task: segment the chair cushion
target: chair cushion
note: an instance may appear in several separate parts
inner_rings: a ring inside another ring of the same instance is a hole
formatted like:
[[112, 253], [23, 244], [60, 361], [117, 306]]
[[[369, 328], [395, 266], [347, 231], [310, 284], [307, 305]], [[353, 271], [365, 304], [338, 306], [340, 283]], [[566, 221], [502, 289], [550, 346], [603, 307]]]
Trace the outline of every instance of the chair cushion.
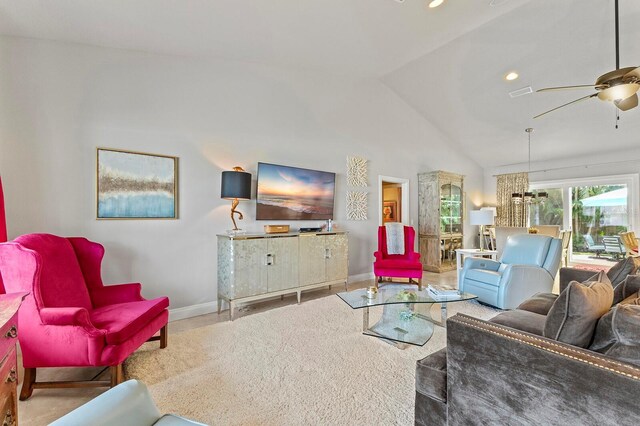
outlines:
[[501, 275], [499, 272], [487, 270], [479, 269], [470, 269], [466, 271], [465, 279], [468, 279], [484, 283], [489, 284], [498, 288], [501, 277]]
[[548, 236], [528, 234], [519, 234], [510, 236], [507, 240], [501, 259], [501, 263], [510, 264], [532, 265], [541, 267], [544, 263], [547, 256], [552, 238]]
[[534, 296], [520, 304], [517, 309], [531, 312], [539, 314], [546, 316], [554, 303], [558, 297], [558, 295], [551, 293], [538, 293], [534, 295]]
[[546, 316], [541, 314], [532, 312], [525, 310], [516, 309], [514, 310], [503, 312], [492, 318], [488, 321], [494, 323], [503, 325], [522, 331], [542, 336], [543, 334], [545, 324]]
[[156, 299], [117, 304], [109, 305], [95, 309], [90, 314], [91, 320], [95, 327], [107, 331], [106, 340], [107, 344], [112, 345], [117, 345], [123, 343], [134, 335], [147, 324], [150, 322], [169, 306], [169, 301], [167, 297], [162, 297]]
[[81, 307], [91, 311], [92, 304], [76, 254], [70, 242], [65, 238], [48, 234], [29, 234], [17, 238], [14, 240], [24, 247], [33, 250], [39, 254], [38, 259], [41, 267], [39, 291], [33, 296], [41, 299], [44, 307]]
[[594, 339], [589, 349], [599, 352], [625, 362], [632, 363], [636, 365], [640, 365], [640, 333], [637, 332], [640, 328], [640, 297], [628, 303], [622, 303], [615, 306], [600, 319], [594, 334]]
[[422, 394], [443, 402], [447, 402], [447, 382], [446, 347], [416, 362], [416, 391]]
[[563, 290], [552, 306], [547, 315], [544, 330], [544, 336], [561, 342], [580, 347], [587, 347], [591, 342], [596, 325], [601, 316], [605, 314], [610, 308], [613, 300], [613, 289], [605, 273], [601, 271], [597, 276], [595, 281], [580, 283], [573, 281]]
[[614, 296], [613, 305], [618, 304], [631, 295], [640, 291], [640, 275], [627, 275], [624, 280], [614, 287]]
[[399, 259], [385, 259], [374, 262], [375, 268], [386, 269], [422, 269], [422, 264], [419, 262], [410, 261]]
[[611, 267], [607, 273], [607, 275], [611, 283], [614, 288], [620, 283], [629, 275], [635, 274], [640, 266], [640, 259], [633, 257], [629, 257], [618, 262], [612, 267]]

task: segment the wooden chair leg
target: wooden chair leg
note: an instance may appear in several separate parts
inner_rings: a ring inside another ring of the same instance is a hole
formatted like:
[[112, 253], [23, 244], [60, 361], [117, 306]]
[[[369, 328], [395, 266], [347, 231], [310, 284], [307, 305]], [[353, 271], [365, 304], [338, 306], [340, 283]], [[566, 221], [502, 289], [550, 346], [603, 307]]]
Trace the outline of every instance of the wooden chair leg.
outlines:
[[33, 386], [36, 380], [36, 368], [24, 368], [24, 374], [23, 383], [19, 399], [22, 401], [27, 400], [32, 395], [33, 391]]
[[375, 286], [377, 290], [378, 289], [378, 285], [380, 281], [378, 280], [381, 278], [376, 276], [374, 282], [375, 282]]
[[123, 381], [123, 373], [122, 364], [118, 364], [118, 365], [110, 367], [111, 379], [111, 387], [117, 386], [119, 384]]
[[418, 280], [417, 278], [417, 283], [419, 291], [423, 290], [422, 289], [422, 280], [420, 277]]
[[160, 333], [160, 348], [163, 349], [167, 347], [168, 341], [168, 324], [161, 328]]

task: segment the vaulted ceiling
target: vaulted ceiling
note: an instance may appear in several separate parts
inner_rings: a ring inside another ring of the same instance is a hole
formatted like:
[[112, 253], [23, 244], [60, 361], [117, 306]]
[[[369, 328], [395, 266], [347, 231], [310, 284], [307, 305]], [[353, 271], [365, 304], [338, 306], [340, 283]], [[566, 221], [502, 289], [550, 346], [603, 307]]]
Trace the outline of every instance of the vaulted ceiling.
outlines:
[[[626, 149], [639, 144], [640, 108], [623, 113], [619, 130], [614, 129], [615, 114], [613, 105], [593, 99], [534, 121], [531, 116], [591, 92], [587, 90], [527, 95], [512, 100], [507, 92], [531, 85], [534, 90], [545, 86], [593, 83], [598, 76], [614, 68], [613, 0], [498, 0], [493, 7], [490, 0], [448, 0], [437, 9], [427, 9], [425, 0], [195, 0], [0, 0], [0, 34], [46, 39], [167, 54], [222, 58], [379, 79], [483, 166], [488, 167], [527, 161], [525, 127], [534, 127], [532, 159], [540, 160], [596, 153], [606, 149]], [[640, 66], [639, 28], [640, 1], [621, 0], [621, 66]], [[510, 69], [519, 71], [520, 79], [508, 83], [502, 78]]]

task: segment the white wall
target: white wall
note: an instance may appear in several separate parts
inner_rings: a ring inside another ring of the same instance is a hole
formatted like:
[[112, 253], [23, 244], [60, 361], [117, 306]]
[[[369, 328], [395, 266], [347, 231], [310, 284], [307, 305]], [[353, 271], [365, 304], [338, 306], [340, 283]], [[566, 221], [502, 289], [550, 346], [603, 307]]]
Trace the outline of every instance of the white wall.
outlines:
[[[186, 58], [0, 36], [0, 169], [4, 184], [10, 237], [35, 232], [85, 236], [104, 244], [107, 250], [103, 274], [105, 282], [142, 281], [145, 296], [169, 295], [174, 309], [216, 300], [216, 235], [230, 228], [229, 202], [220, 199], [220, 172], [239, 164], [255, 176], [258, 161], [337, 172], [335, 225], [350, 232], [350, 275], [370, 273], [378, 216], [377, 175], [387, 175], [411, 179], [411, 216], [417, 226], [417, 173], [439, 169], [465, 174], [469, 209], [482, 203], [483, 171], [384, 85], [375, 81], [269, 67], [250, 63]], [[179, 156], [180, 220], [126, 220], [96, 221], [95, 216], [95, 159], [97, 146]], [[359, 222], [345, 220], [346, 158], [349, 154], [369, 158], [369, 221]], [[266, 222], [255, 222], [255, 201], [241, 202], [240, 209], [246, 216], [240, 227], [259, 231]], [[291, 225], [316, 225], [299, 222]]]

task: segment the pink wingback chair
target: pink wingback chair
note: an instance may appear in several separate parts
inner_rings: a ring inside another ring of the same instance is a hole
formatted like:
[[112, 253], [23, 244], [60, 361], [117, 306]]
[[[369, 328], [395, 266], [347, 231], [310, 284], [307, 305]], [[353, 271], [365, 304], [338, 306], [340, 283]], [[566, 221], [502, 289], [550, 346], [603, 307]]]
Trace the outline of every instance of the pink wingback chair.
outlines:
[[375, 259], [374, 264], [374, 274], [376, 278], [376, 287], [381, 283], [384, 277], [393, 278], [408, 278], [410, 283], [416, 283], [421, 290], [422, 269], [422, 265], [420, 261], [420, 254], [414, 251], [415, 231], [412, 227], [404, 226], [404, 235], [405, 253], [402, 255], [397, 254], [393, 255], [388, 254], [387, 250], [386, 231], [385, 226], [380, 226], [378, 230], [378, 250], [374, 254]]
[[[168, 297], [147, 300], [141, 297], [141, 285], [137, 283], [104, 286], [101, 277], [101, 264], [104, 253], [103, 245], [81, 238], [67, 238], [46, 234], [29, 234], [0, 245], [0, 269], [7, 292], [29, 292], [19, 311], [19, 339], [25, 370], [24, 382], [20, 396], [21, 401], [30, 398], [34, 388], [103, 386], [115, 386], [122, 381], [122, 362], [146, 341], [159, 339], [161, 349], [167, 346]], [[111, 374], [111, 381], [71, 382], [36, 382], [36, 368], [49, 367], [80, 367], [85, 366], [109, 366]]]

